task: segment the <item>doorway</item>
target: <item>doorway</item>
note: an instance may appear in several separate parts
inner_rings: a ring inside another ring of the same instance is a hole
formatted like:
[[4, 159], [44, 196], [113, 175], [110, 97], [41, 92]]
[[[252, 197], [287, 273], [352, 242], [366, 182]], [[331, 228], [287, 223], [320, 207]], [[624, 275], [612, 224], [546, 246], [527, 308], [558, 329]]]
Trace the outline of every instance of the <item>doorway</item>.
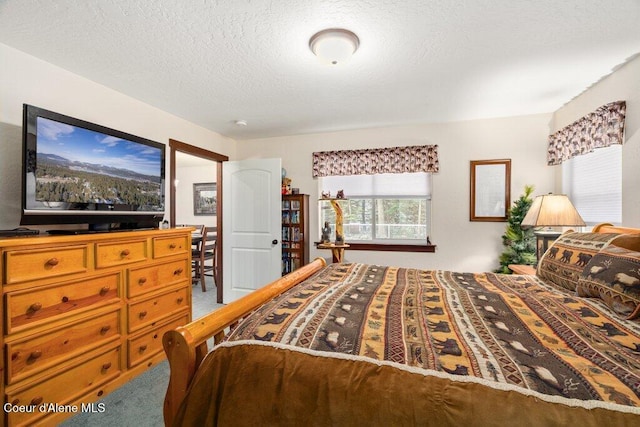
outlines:
[[[177, 163], [178, 159], [184, 159], [192, 156], [196, 158], [211, 161], [211, 167], [212, 177], [215, 173], [216, 214], [215, 225], [217, 228], [217, 244], [216, 261], [217, 265], [222, 265], [222, 245], [223, 241], [222, 226], [223, 217], [222, 212], [222, 162], [229, 160], [228, 156], [223, 155], [175, 140], [169, 139], [170, 155], [170, 194], [169, 219], [171, 227], [175, 227], [178, 223], [183, 223], [177, 217], [177, 192], [176, 190], [179, 177]], [[217, 293], [216, 298], [218, 303], [222, 303], [223, 297], [222, 274], [222, 270], [218, 268], [216, 282], [219, 285], [215, 288]], [[205, 176], [204, 181], [208, 181]]]

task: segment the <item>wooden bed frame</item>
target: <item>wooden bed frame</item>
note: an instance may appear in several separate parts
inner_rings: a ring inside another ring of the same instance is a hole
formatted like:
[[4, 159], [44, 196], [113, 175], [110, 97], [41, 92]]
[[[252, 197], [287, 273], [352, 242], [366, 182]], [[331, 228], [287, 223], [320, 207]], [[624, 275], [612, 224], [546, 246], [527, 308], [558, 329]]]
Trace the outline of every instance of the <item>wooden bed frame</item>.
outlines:
[[215, 345], [222, 341], [228, 331], [232, 329], [243, 319], [257, 308], [298, 284], [326, 266], [326, 260], [317, 257], [314, 261], [251, 293], [182, 327], [166, 332], [163, 337], [163, 344], [170, 366], [170, 378], [164, 403], [164, 415], [165, 425], [171, 425], [174, 418], [199, 365], [209, 351], [207, 341], [213, 337]]
[[[234, 302], [223, 307], [184, 326], [168, 332], [163, 337], [164, 349], [170, 364], [170, 378], [164, 404], [164, 415], [165, 425], [171, 425], [183, 400], [198, 367], [209, 350], [207, 340], [213, 338], [215, 344], [221, 342], [229, 330], [233, 329], [238, 323], [257, 308], [311, 276], [327, 265], [323, 258], [316, 258], [314, 261]], [[607, 223], [594, 226], [592, 232], [606, 233], [640, 234], [640, 228], [619, 227]], [[624, 245], [631, 249], [640, 250], [637, 237], [631, 247]]]

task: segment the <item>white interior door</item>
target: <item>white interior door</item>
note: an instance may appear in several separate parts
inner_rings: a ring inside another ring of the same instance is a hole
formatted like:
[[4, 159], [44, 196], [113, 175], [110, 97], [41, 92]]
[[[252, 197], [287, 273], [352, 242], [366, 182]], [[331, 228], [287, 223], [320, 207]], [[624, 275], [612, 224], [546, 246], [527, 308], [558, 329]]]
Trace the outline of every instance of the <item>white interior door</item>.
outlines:
[[229, 161], [223, 163], [223, 263], [223, 303], [229, 303], [278, 278], [281, 274], [281, 159], [250, 159], [241, 161]]

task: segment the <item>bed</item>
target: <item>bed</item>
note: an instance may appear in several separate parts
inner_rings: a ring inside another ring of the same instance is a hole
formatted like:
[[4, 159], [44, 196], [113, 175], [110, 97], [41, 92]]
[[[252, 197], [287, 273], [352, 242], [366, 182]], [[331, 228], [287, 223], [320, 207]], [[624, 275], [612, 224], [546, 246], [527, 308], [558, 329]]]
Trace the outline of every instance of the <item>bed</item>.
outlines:
[[[164, 335], [163, 343], [170, 365], [170, 379], [163, 409], [166, 425], [525, 425], [640, 425], [640, 230], [602, 224], [589, 233], [565, 233], [547, 250], [534, 275], [512, 275], [425, 270], [353, 263], [327, 265], [321, 258], [241, 299]], [[206, 340], [214, 342], [211, 352]]]

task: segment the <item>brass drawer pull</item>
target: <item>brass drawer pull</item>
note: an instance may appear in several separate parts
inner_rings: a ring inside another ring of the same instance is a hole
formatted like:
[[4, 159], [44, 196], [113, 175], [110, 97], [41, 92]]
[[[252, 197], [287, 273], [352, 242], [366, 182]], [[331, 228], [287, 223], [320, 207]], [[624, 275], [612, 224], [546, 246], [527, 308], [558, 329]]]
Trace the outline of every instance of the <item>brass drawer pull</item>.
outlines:
[[53, 267], [59, 264], [59, 260], [56, 258], [52, 258], [48, 260], [47, 259], [46, 265], [52, 267]]
[[146, 277], [140, 277], [138, 281], [139, 286], [140, 285], [144, 285], [147, 281]]
[[110, 288], [111, 287], [105, 286], [100, 289], [100, 293], [99, 291], [100, 296], [105, 296], [109, 292]]
[[147, 311], [143, 311], [139, 313], [139, 318], [142, 319], [147, 315]]
[[182, 303], [184, 299], [182, 298], [184, 297], [181, 297], [177, 298], [177, 303], [180, 304]]
[[112, 365], [111, 362], [108, 362], [102, 365], [102, 371], [106, 371], [111, 368]]
[[125, 249], [123, 250], [122, 250], [120, 254], [122, 256], [120, 257], [125, 257], [130, 255], [130, 251], [129, 249]]
[[171, 243], [169, 246], [169, 248], [173, 250], [174, 249], [178, 246], [174, 243]]
[[105, 325], [100, 329], [100, 333], [101, 335], [105, 335], [111, 328], [109, 325]]
[[143, 345], [139, 347], [139, 353], [143, 353], [145, 350], [146, 352], [147, 346], [148, 345]]
[[174, 275], [177, 276], [181, 275], [183, 272], [184, 271], [183, 268], [178, 268], [178, 269], [174, 271]]
[[39, 396], [33, 398], [30, 403], [32, 405], [40, 405], [43, 401], [43, 397]]
[[42, 309], [42, 304], [38, 302], [39, 303], [35, 303], [31, 304], [27, 312], [34, 313]]
[[36, 350], [32, 352], [31, 353], [28, 358], [28, 360], [33, 361], [35, 361], [36, 360], [42, 356], [42, 352], [40, 350]]

